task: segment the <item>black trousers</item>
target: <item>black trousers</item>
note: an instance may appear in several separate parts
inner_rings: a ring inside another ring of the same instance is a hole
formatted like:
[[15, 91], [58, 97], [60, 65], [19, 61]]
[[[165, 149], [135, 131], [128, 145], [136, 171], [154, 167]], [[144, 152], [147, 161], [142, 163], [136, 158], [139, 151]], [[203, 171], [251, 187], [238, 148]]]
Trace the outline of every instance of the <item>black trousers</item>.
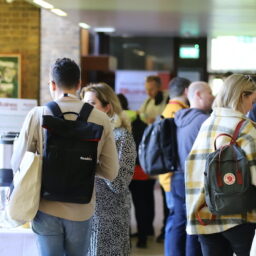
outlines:
[[169, 210], [167, 206], [166, 199], [166, 195], [164, 189], [163, 190], [162, 186], [159, 187], [161, 187], [161, 191], [163, 199], [163, 212], [164, 216], [163, 221], [163, 225], [161, 229], [161, 234], [163, 234], [164, 236], [165, 232], [165, 227], [167, 220], [167, 219], [169, 215]]
[[148, 180], [133, 180], [130, 184], [130, 189], [132, 196], [134, 206], [135, 210], [135, 216], [137, 224], [138, 236], [140, 238], [144, 238], [148, 235], [150, 235], [154, 234], [153, 222], [154, 220], [155, 212], [154, 189], [155, 181], [154, 179], [150, 179]]
[[234, 252], [238, 256], [250, 256], [250, 250], [254, 236], [255, 232], [256, 224], [252, 223], [245, 223], [236, 226], [223, 232], [205, 235], [199, 235], [199, 240], [201, 244], [202, 251], [204, 256], [232, 256]]

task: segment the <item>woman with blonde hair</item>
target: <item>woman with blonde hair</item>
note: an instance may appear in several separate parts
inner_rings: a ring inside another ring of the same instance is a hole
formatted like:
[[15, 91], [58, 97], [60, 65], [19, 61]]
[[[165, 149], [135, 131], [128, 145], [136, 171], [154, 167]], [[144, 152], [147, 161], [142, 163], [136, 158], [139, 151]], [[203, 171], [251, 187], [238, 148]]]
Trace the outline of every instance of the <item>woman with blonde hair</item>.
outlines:
[[[196, 139], [186, 162], [185, 178], [186, 188], [187, 229], [187, 233], [191, 235], [195, 234], [199, 235], [203, 255], [208, 256], [228, 256], [234, 253], [238, 256], [249, 256], [256, 225], [256, 210], [248, 211], [244, 214], [218, 215], [213, 219], [210, 211], [205, 202], [204, 179], [204, 174], [207, 156], [214, 151], [214, 141], [218, 134], [225, 133], [232, 135], [238, 123], [242, 120], [244, 121], [239, 131], [237, 143], [244, 151], [249, 163], [251, 174], [251, 181], [252, 185], [256, 186], [256, 164], [255, 160], [256, 154], [256, 133], [255, 124], [246, 117], [256, 99], [256, 84], [251, 76], [239, 74], [233, 74], [226, 79], [222, 89], [217, 96], [213, 105], [213, 111], [211, 115], [203, 124]], [[228, 144], [231, 140], [226, 136], [220, 136], [217, 141], [217, 148], [224, 145]], [[200, 224], [199, 220], [196, 216], [200, 210], [200, 216], [204, 222]], [[226, 177], [222, 177], [224, 183]]]
[[98, 84], [92, 84], [84, 88], [83, 89], [83, 100], [88, 103], [107, 114], [111, 120], [119, 158], [119, 163], [120, 167], [118, 176], [115, 180], [111, 182], [105, 179], [97, 178], [95, 183], [96, 187], [96, 208], [92, 223], [92, 232], [88, 256], [94, 256], [119, 255], [125, 256], [130, 254], [130, 249], [129, 228], [130, 220], [131, 198], [128, 186], [130, 185], [134, 170], [136, 155], [136, 149], [132, 134], [130, 133], [131, 128], [130, 124], [122, 109], [118, 98], [112, 88], [103, 82]]

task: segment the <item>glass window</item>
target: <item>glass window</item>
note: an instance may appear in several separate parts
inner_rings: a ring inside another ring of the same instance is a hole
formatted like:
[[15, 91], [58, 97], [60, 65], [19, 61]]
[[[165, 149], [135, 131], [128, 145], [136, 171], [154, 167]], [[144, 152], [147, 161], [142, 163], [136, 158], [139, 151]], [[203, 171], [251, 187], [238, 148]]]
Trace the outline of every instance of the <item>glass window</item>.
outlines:
[[255, 65], [256, 53], [255, 48], [256, 50], [256, 37], [242, 36], [220, 36], [210, 40], [209, 50], [209, 61], [208, 66], [209, 71], [255, 71], [256, 67]]
[[173, 69], [173, 39], [170, 37], [111, 37], [110, 42], [110, 55], [115, 56], [118, 62], [118, 70], [150, 70], [169, 71]]

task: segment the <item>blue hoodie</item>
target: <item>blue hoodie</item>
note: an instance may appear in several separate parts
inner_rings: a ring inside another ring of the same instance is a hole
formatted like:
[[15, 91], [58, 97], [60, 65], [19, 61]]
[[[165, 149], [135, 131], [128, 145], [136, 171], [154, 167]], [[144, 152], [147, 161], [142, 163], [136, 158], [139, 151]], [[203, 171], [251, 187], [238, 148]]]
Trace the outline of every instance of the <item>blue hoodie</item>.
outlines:
[[184, 172], [184, 169], [185, 161], [187, 157], [190, 152], [194, 142], [197, 136], [199, 131], [202, 124], [209, 116], [209, 114], [208, 114], [202, 110], [194, 108], [191, 108], [187, 109], [182, 109], [175, 113], [175, 121], [177, 128], [177, 135], [178, 151], [180, 163], [179, 170], [183, 172]]

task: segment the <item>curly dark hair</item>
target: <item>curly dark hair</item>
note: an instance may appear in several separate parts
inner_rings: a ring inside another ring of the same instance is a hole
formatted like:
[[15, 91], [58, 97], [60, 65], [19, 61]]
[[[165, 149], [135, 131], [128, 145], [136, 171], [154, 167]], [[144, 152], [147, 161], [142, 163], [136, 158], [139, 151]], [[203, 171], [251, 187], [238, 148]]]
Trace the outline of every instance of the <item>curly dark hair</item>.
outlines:
[[79, 84], [80, 80], [80, 69], [78, 65], [72, 60], [68, 58], [58, 58], [52, 66], [51, 65], [50, 74], [52, 79], [58, 86], [62, 88], [71, 89], [75, 87]]

